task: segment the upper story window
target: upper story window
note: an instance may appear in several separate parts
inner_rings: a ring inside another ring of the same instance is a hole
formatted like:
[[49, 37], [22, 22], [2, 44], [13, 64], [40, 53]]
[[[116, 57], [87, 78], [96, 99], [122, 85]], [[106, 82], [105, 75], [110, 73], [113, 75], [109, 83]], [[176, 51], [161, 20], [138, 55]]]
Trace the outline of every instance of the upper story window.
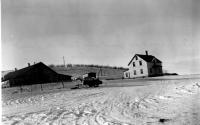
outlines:
[[142, 65], [142, 61], [139, 61], [139, 64]]
[[136, 60], [138, 60], [138, 57], [136, 55]]
[[135, 67], [135, 62], [133, 62], [133, 67]]
[[143, 74], [143, 69], [140, 69], [141, 74]]
[[136, 70], [134, 70], [134, 75], [136, 75]]

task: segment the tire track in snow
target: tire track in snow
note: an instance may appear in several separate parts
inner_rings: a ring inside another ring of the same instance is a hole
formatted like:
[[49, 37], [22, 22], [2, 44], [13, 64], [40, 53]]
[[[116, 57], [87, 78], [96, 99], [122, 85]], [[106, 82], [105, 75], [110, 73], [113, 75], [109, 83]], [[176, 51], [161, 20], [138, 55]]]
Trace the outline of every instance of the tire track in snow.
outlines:
[[[16, 115], [12, 117], [5, 117], [3, 121], [10, 121], [14, 124], [23, 124], [27, 123], [32, 124], [65, 124], [73, 125], [77, 124], [94, 125], [122, 125], [145, 124], [159, 124], [159, 119], [164, 118], [173, 119], [169, 120], [170, 124], [176, 123], [175, 118], [176, 114], [172, 114], [172, 112], [177, 112], [177, 108], [175, 106], [174, 109], [168, 110], [170, 103], [179, 104], [183, 97], [188, 97], [188, 98], [196, 93], [196, 88], [192, 88], [189, 86], [179, 87], [178, 85], [178, 89], [171, 90], [169, 93], [160, 93], [163, 91], [159, 91], [159, 95], [154, 95], [154, 92], [147, 94], [148, 93], [138, 94], [141, 90], [136, 91], [135, 89], [131, 88], [118, 88], [111, 92], [107, 94], [108, 90], [112, 89], [103, 90], [96, 92], [92, 91], [88, 91], [85, 93], [78, 94], [72, 98], [65, 97], [63, 93], [55, 95], [48, 103], [54, 102], [55, 104], [51, 105], [50, 110], [38, 111], [30, 113], [26, 113], [23, 115]], [[177, 97], [176, 92], [180, 93], [182, 96]], [[190, 93], [185, 92], [181, 90], [188, 90], [192, 92]], [[56, 101], [56, 98], [61, 96], [60, 100]], [[64, 104], [63, 100], [66, 101]], [[171, 115], [174, 116], [167, 117]], [[32, 119], [32, 121], [28, 120]], [[170, 86], [167, 87], [170, 88]]]

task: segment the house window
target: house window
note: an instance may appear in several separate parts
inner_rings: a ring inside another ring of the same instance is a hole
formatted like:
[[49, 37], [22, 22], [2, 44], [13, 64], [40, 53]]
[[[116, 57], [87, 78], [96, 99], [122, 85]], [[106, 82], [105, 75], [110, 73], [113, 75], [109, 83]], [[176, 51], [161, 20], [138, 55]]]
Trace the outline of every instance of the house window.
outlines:
[[134, 70], [134, 75], [136, 75], [136, 70]]
[[135, 62], [133, 62], [133, 67], [135, 67]]
[[126, 73], [126, 77], [129, 77], [129, 73]]
[[139, 61], [140, 67], [142, 65], [142, 61]]
[[141, 74], [143, 74], [143, 69], [140, 69]]
[[138, 57], [136, 55], [136, 60], [138, 60]]

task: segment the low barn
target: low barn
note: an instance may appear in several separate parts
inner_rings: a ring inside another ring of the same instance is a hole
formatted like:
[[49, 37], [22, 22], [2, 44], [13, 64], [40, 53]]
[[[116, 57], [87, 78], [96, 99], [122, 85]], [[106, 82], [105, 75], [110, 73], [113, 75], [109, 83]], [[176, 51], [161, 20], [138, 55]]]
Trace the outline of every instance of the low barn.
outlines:
[[71, 76], [67, 75], [60, 74], [56, 72], [44, 64], [45, 63], [40, 62], [31, 66], [29, 66], [25, 68], [11, 72], [5, 75], [2, 79], [2, 81], [9, 81], [10, 87], [25, 85], [40, 84], [45, 83], [58, 82], [67, 81], [71, 81]]

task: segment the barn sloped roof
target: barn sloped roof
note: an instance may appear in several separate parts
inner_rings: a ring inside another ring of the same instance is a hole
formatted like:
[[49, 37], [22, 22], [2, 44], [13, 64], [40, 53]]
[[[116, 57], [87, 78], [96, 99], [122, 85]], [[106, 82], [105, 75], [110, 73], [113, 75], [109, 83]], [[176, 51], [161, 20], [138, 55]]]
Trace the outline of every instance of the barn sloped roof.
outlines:
[[51, 72], [57, 73], [51, 69], [47, 66], [41, 62], [38, 63], [37, 63], [28, 67], [23, 68], [16, 71], [11, 72], [4, 76], [4, 78], [5, 80], [10, 79], [14, 79], [20, 77], [26, 76], [30, 74], [28, 73], [34, 69], [43, 67], [41, 68], [49, 68], [49, 69], [53, 71]]
[[[45, 63], [40, 62], [38, 63], [37, 63], [31, 66], [24, 68], [21, 69], [13, 72], [11, 72], [4, 76], [3, 82], [4, 81], [11, 79], [19, 78], [31, 75], [34, 71], [36, 69], [40, 70], [41, 69], [46, 69], [53, 73], [54, 74], [59, 74], [53, 70], [44, 64]], [[62, 73], [61, 75], [63, 75]]]
[[150, 55], [149, 55], [135, 54], [135, 55], [128, 64], [129, 66], [130, 64], [136, 55], [137, 56], [138, 56], [147, 62], [152, 62], [153, 58], [154, 60], [155, 58], [158, 63], [162, 63], [162, 61], [161, 61], [154, 56]]

